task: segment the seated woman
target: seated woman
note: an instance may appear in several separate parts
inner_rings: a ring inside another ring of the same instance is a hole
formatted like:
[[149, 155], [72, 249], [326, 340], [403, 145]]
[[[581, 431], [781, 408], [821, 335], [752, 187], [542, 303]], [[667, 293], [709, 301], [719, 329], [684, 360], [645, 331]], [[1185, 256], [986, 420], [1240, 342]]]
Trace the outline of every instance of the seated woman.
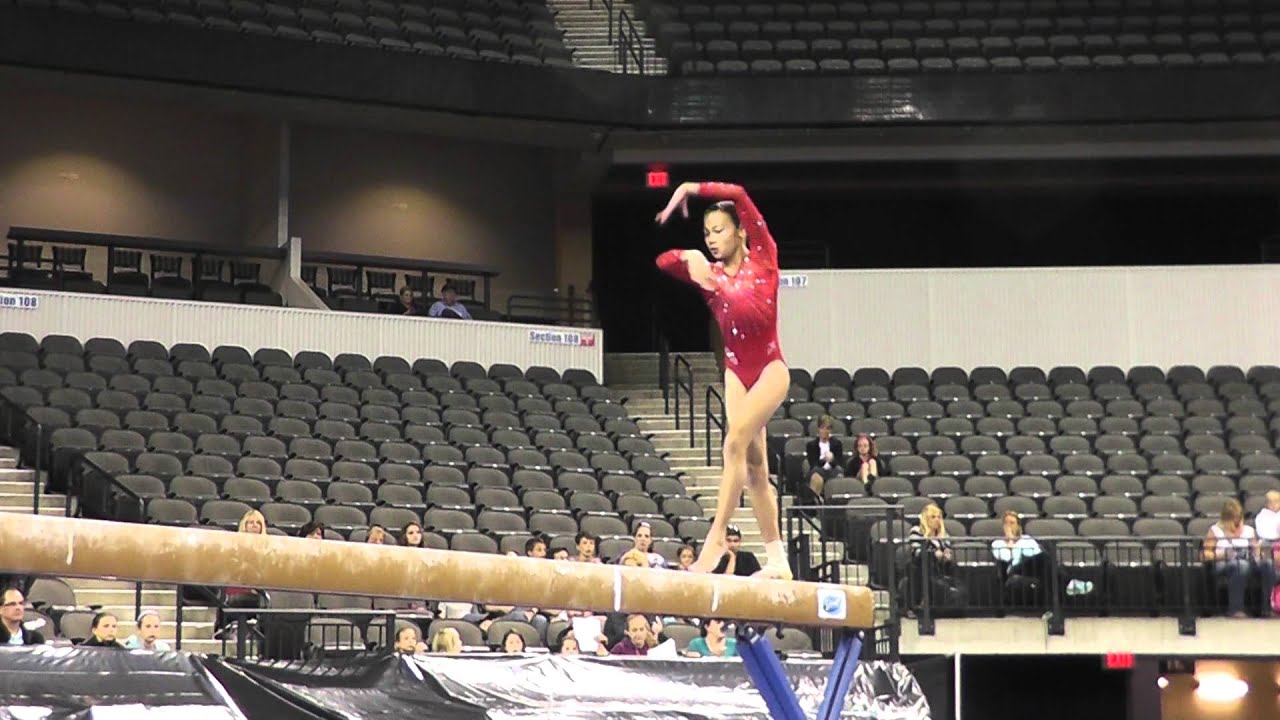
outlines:
[[498, 651], [508, 654], [524, 654], [526, 647], [523, 636], [514, 629], [508, 631], [503, 637], [501, 649]]
[[902, 581], [902, 587], [908, 606], [914, 608], [920, 606], [927, 584], [931, 605], [954, 605], [962, 603], [961, 593], [953, 580], [954, 564], [951, 543], [944, 524], [942, 510], [936, 503], [930, 503], [921, 511], [919, 524], [911, 528], [907, 538], [911, 554], [911, 565], [906, 577]]
[[125, 649], [117, 640], [118, 618], [110, 612], [99, 612], [92, 618], [91, 627], [92, 636], [80, 644], [81, 647], [102, 647], [116, 649]]
[[[229, 608], [243, 609], [250, 608], [260, 608], [264, 606], [264, 597], [259, 590], [240, 587], [227, 587], [223, 592], [224, 607]], [[252, 534], [267, 535], [267, 523], [262, 513], [257, 510], [250, 510], [243, 515], [238, 527], [238, 532]], [[220, 617], [217, 625], [221, 630], [240, 620], [250, 621], [255, 616], [243, 613], [230, 613], [224, 614], [219, 610]]]
[[847, 476], [857, 478], [868, 486], [888, 469], [879, 457], [874, 440], [868, 434], [859, 434], [855, 441], [854, 455], [849, 464]]
[[1264, 558], [1255, 530], [1243, 522], [1243, 510], [1239, 502], [1230, 498], [1223, 504], [1218, 522], [1211, 526], [1204, 539], [1203, 550], [1204, 561], [1213, 563], [1215, 576], [1226, 579], [1228, 594], [1228, 612], [1231, 617], [1247, 617], [1244, 608], [1245, 592], [1250, 576], [1257, 575], [1260, 580], [1263, 616], [1271, 616], [1271, 597], [1275, 582], [1275, 569], [1270, 557]]
[[617, 563], [622, 564], [625, 557], [634, 554], [642, 559], [642, 565], [652, 568], [660, 568], [665, 567], [666, 561], [661, 555], [652, 551], [653, 542], [652, 537], [652, 525], [645, 521], [641, 521], [636, 526], [633, 537], [634, 547], [618, 558]]
[[692, 640], [685, 652], [686, 657], [737, 657], [736, 638], [727, 636], [725, 632], [726, 623], [723, 619], [713, 618], [705, 621], [701, 626], [701, 636]]
[[438, 630], [434, 635], [431, 642], [430, 652], [438, 654], [454, 655], [461, 654], [463, 646], [461, 638], [456, 628], [446, 627]]
[[1061, 576], [1057, 565], [1034, 538], [1023, 534], [1019, 517], [1014, 511], [1006, 511], [1002, 518], [1003, 537], [992, 542], [992, 553], [996, 560], [1004, 566], [1006, 594], [1014, 604], [1043, 604], [1046, 600], [1052, 574], [1059, 574], [1058, 587], [1064, 587], [1067, 595], [1071, 596], [1088, 594], [1093, 591], [1093, 583], [1087, 580], [1069, 579]]

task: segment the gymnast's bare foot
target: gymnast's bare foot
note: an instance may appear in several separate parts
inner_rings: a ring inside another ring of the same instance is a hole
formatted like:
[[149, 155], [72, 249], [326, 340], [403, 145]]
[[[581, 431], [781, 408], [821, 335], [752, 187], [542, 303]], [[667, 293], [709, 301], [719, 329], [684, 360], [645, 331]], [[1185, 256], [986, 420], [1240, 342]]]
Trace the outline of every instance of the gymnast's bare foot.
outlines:
[[788, 564], [784, 562], [766, 562], [765, 566], [759, 571], [753, 574], [752, 577], [766, 579], [793, 580], [793, 574]]
[[700, 553], [696, 561], [688, 567], [690, 572], [707, 574], [714, 570], [727, 550], [726, 542], [722, 539], [718, 540], [708, 538], [704, 542]]

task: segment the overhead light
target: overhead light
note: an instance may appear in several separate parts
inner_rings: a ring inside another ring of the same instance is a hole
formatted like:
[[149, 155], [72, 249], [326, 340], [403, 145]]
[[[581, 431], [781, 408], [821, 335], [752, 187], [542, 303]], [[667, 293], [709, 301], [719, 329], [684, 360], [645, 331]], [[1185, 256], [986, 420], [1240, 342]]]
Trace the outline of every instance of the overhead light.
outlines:
[[1238, 700], [1248, 693], [1249, 687], [1245, 681], [1237, 677], [1225, 674], [1204, 675], [1197, 678], [1198, 683], [1195, 692], [1198, 697], [1207, 702], [1230, 702]]
[[1163, 675], [1157, 678], [1157, 685], [1160, 689], [1164, 689], [1168, 687], [1170, 681]]

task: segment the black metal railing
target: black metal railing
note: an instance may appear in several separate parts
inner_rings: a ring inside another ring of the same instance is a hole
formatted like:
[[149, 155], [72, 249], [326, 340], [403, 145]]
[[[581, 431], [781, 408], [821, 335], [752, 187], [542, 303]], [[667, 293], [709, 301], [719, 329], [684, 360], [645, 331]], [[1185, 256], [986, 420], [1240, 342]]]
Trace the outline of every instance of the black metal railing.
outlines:
[[[797, 580], [835, 584], [864, 584], [887, 599], [877, 604], [875, 624], [863, 645], [873, 645], [876, 658], [897, 659], [899, 652], [899, 580], [894, 555], [906, 534], [902, 508], [898, 506], [849, 504], [845, 505], [783, 505], [781, 512], [784, 539]], [[835, 639], [830, 629], [813, 630], [816, 647], [826, 655], [834, 651]]]
[[[70, 517], [76, 515], [93, 519], [103, 519], [130, 522], [146, 522], [145, 502], [141, 496], [120, 482], [111, 474], [82, 454], [75, 458], [70, 467], [67, 482], [67, 500], [65, 516]], [[76, 500], [74, 511], [71, 499]]]
[[[694, 398], [695, 378], [693, 368], [684, 356], [679, 354], [674, 357], [672, 364], [672, 374], [674, 378], [675, 420], [676, 429], [681, 429], [682, 416], [680, 403], [681, 393], [685, 394], [688, 403], [687, 418], [690, 448], [695, 446], [695, 424], [694, 420], [695, 406]], [[682, 377], [681, 370], [682, 366], [684, 371]]]
[[642, 35], [626, 9], [622, 9], [619, 13], [618, 29], [617, 58], [624, 74], [630, 74], [633, 62], [637, 73], [642, 75], [647, 74], [646, 55]]
[[232, 631], [221, 633], [222, 653], [226, 655], [229, 647], [234, 648], [237, 657], [276, 661], [294, 661], [315, 659], [328, 656], [389, 650], [395, 643], [397, 613], [392, 610], [339, 609], [326, 610], [320, 609], [225, 608], [221, 611]]
[[[644, 36], [625, 8], [619, 8], [616, 13], [613, 0], [599, 0], [606, 11], [608, 27], [608, 41], [615, 47], [616, 59], [623, 73], [630, 73], [633, 63], [637, 74], [646, 74], [648, 69], [646, 61], [646, 53], [643, 40]], [[589, 0], [589, 8], [594, 10], [595, 0]]]
[[568, 295], [555, 294], [542, 296], [525, 294], [513, 295], [508, 298], [506, 309], [507, 320], [514, 322], [531, 323], [577, 327], [591, 327], [594, 315], [592, 304], [589, 298], [577, 295], [574, 287], [570, 285]]
[[[721, 443], [724, 440], [727, 426], [726, 406], [723, 397], [715, 387], [709, 384], [706, 389], [704, 400], [705, 412], [705, 424], [706, 460], [707, 466], [711, 466], [713, 449], [712, 438], [712, 430], [713, 426], [719, 430]], [[713, 399], [718, 407], [718, 413], [713, 411]]]
[[[1197, 617], [1228, 613], [1228, 565], [1203, 560], [1203, 538], [1186, 536], [1152, 537], [1094, 537], [1034, 538], [1036, 550], [1002, 550], [997, 538], [952, 538], [943, 558], [927, 548], [905, 544], [901, 560], [906, 570], [900, 595], [905, 609], [918, 615], [921, 635], [934, 633], [934, 618], [954, 616], [997, 616], [1027, 614], [1046, 617], [1050, 634], [1064, 634], [1066, 616], [1120, 616], [1177, 617], [1181, 634], [1195, 635]], [[1245, 613], [1270, 616], [1271, 555], [1264, 549], [1243, 571]]]
[[45, 458], [49, 452], [45, 445], [47, 435], [45, 426], [33, 418], [26, 409], [3, 396], [0, 396], [0, 430], [3, 434], [4, 442], [19, 451], [19, 465], [32, 468], [34, 472], [32, 487], [32, 513], [38, 515], [40, 508], [41, 484]]

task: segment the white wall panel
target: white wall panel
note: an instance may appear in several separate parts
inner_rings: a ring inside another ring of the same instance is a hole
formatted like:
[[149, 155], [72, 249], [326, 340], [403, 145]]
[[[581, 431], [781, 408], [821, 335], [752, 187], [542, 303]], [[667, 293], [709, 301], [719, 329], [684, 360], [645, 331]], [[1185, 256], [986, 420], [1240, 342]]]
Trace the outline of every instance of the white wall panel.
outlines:
[[881, 367], [957, 365], [968, 369], [980, 365], [1014, 366], [1097, 365], [1233, 365], [1280, 364], [1280, 266], [1249, 266], [1067, 268], [876, 271], [793, 271], [786, 274], [808, 276], [807, 287], [780, 289], [780, 331], [784, 352], [792, 367]]
[[[0, 331], [28, 332], [38, 338], [50, 334], [67, 334], [83, 340], [93, 337], [113, 337], [126, 344], [137, 339], [153, 339], [168, 345], [181, 342], [198, 343], [210, 348], [220, 345], [240, 345], [248, 348], [275, 347], [294, 353], [303, 350], [319, 350], [332, 356], [346, 351], [370, 356], [433, 357], [446, 361], [471, 360], [486, 365], [501, 362], [519, 366], [544, 365], [561, 371], [580, 367], [602, 377], [602, 339], [600, 330], [584, 330], [502, 323], [412, 318], [284, 308], [276, 308], [32, 291], [19, 292], [40, 297], [38, 310], [0, 309]], [[530, 332], [573, 333], [587, 339], [588, 346], [530, 342]]]

